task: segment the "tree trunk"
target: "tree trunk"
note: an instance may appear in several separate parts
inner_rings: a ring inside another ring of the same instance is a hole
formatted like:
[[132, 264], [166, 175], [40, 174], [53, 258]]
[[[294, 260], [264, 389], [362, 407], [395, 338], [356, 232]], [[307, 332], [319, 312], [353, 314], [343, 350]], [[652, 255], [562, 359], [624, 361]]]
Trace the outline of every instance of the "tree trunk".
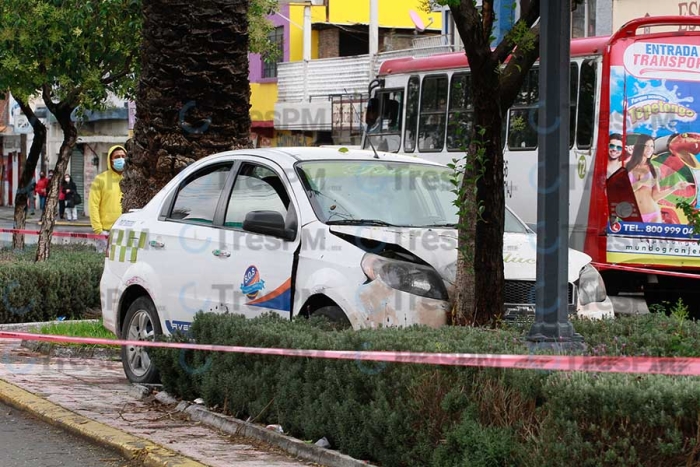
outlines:
[[[18, 104], [32, 126], [34, 134], [34, 138], [27, 157], [18, 183], [20, 187], [27, 187], [30, 183], [46, 140], [46, 127], [35, 115], [30, 106], [21, 99], [17, 99]], [[26, 214], [24, 208], [26, 206], [28, 195], [24, 192], [18, 192], [15, 203], [14, 218], [14, 229], [23, 230], [26, 225]], [[24, 249], [24, 234], [13, 233], [13, 249]]]
[[133, 141], [129, 145], [128, 161], [121, 184], [123, 211], [143, 207], [165, 184], [190, 163], [213, 153], [249, 146], [250, 116], [248, 70], [248, 25], [246, 0], [204, 0], [194, 3], [182, 0], [143, 0], [144, 22], [141, 55], [142, 66], [137, 96], [137, 110]]
[[501, 140], [503, 118], [500, 111], [498, 81], [492, 78], [492, 85], [484, 84], [483, 91], [476, 97], [475, 126], [485, 130], [481, 136], [484, 143], [485, 170], [477, 182], [477, 197], [480, 206], [492, 207], [484, 210], [476, 225], [476, 243], [474, 267], [475, 275], [475, 305], [471, 321], [477, 325], [492, 324], [503, 315], [504, 293], [505, 282], [504, 278], [503, 245], [505, 209], [503, 146]]
[[[503, 245], [505, 206], [502, 144], [501, 140], [502, 120], [500, 104], [500, 86], [495, 63], [487, 60], [483, 67], [472, 68], [472, 94], [474, 105], [474, 129], [466, 164], [460, 197], [461, 209], [460, 215], [459, 250], [456, 283], [456, 298], [453, 315], [453, 323], [461, 325], [477, 325], [494, 324], [494, 319], [502, 314], [504, 282], [503, 257]], [[476, 193], [472, 190], [475, 182]]]
[[44, 213], [43, 214], [36, 256], [36, 261], [44, 261], [49, 259], [52, 234], [54, 226], [57, 207], [60, 184], [62, 180], [69, 162], [72, 151], [76, 144], [77, 140], [77, 129], [71, 118], [71, 114], [75, 107], [69, 107], [59, 106], [58, 111], [54, 114], [58, 121], [63, 131], [64, 137], [60, 150], [59, 158], [54, 168], [54, 175], [49, 185]]

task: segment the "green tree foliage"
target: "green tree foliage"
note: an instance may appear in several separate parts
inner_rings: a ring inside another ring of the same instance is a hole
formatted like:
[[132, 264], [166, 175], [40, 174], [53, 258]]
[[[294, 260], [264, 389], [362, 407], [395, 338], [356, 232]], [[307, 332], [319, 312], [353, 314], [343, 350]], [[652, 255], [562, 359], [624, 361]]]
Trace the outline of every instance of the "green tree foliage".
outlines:
[[267, 16], [278, 10], [279, 5], [278, 0], [250, 0], [249, 5], [248, 17], [249, 23], [249, 48], [251, 52], [267, 55], [275, 52], [275, 46], [269, 41], [269, 34], [274, 28], [274, 26]]
[[141, 27], [140, 2], [136, 0], [80, 0], [62, 1], [30, 0], [3, 0], [0, 4], [0, 74], [3, 87], [11, 90], [19, 99], [25, 101], [39, 90], [48, 109], [55, 116], [63, 131], [64, 137], [54, 171], [56, 175], [50, 184], [36, 258], [39, 262], [48, 258], [60, 182], [67, 167], [71, 152], [77, 141], [77, 129], [71, 117], [76, 109], [104, 109], [109, 93], [126, 98], [134, 95], [139, 62], [138, 57]]

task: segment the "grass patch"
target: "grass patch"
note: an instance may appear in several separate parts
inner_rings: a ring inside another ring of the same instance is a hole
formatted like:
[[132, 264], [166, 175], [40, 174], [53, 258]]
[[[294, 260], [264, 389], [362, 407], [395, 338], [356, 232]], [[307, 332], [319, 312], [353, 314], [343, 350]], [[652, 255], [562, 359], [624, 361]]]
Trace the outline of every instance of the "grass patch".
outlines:
[[[42, 325], [39, 329], [37, 333], [49, 335], [58, 335], [74, 337], [99, 338], [114, 340], [117, 337], [104, 327], [101, 320], [95, 321], [69, 321]], [[66, 345], [86, 347], [91, 347], [116, 348], [113, 346], [90, 344], [80, 344], [69, 343], [61, 345]]]

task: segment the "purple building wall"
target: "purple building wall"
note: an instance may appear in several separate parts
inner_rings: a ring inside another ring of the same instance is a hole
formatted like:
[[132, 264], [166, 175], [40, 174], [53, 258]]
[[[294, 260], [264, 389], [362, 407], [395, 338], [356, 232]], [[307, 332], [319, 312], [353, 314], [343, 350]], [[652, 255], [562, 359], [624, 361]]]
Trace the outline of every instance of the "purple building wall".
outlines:
[[[262, 78], [262, 60], [260, 54], [249, 53], [249, 81], [252, 83], [263, 83], [276, 82], [277, 78]], [[283, 62], [289, 61], [290, 51], [290, 23], [280, 15], [274, 14], [269, 17], [269, 18], [275, 27], [284, 27], [284, 39]], [[288, 18], [289, 16], [290, 4], [282, 4], [280, 7], [280, 12], [283, 16]]]

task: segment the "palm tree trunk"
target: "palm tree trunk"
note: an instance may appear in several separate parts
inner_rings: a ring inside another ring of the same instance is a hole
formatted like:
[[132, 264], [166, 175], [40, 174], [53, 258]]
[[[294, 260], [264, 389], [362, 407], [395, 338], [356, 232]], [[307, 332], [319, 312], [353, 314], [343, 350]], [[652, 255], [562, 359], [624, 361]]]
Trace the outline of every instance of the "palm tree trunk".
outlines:
[[137, 94], [136, 120], [133, 139], [128, 146], [129, 156], [121, 186], [123, 192], [122, 205], [124, 211], [142, 207], [170, 180], [191, 162], [217, 152], [249, 146], [250, 118], [249, 114], [248, 47], [247, 0], [205, 0], [194, 2], [179, 0], [143, 0], [144, 20], [140, 79]]

